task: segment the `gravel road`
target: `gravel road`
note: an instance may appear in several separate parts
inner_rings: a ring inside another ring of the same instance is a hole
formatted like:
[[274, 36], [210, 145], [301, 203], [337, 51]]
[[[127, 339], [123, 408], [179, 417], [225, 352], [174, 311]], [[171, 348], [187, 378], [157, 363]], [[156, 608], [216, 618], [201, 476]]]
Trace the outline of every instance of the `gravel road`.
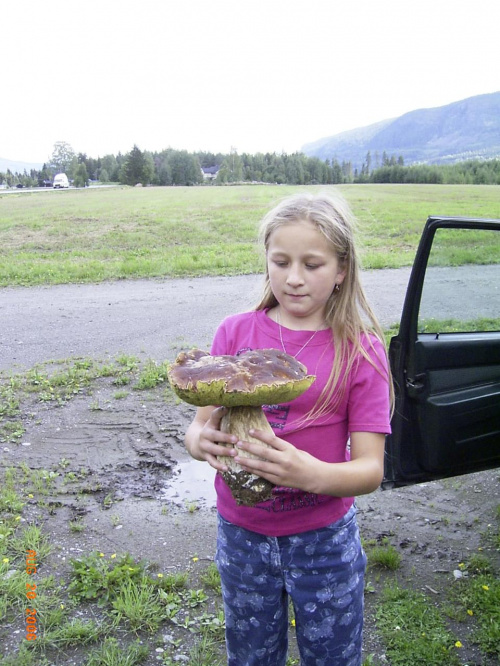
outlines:
[[[261, 276], [246, 276], [153, 280], [131, 280], [92, 284], [81, 284], [26, 288], [12, 287], [0, 289], [0, 370], [12, 368], [28, 368], [39, 362], [76, 356], [96, 357], [121, 353], [134, 354], [145, 353], [149, 358], [165, 359], [172, 344], [183, 340], [186, 346], [208, 346], [218, 324], [226, 315], [251, 308], [257, 299], [262, 281]], [[389, 325], [399, 321], [410, 272], [409, 268], [363, 272], [363, 282], [369, 299], [383, 325]]]

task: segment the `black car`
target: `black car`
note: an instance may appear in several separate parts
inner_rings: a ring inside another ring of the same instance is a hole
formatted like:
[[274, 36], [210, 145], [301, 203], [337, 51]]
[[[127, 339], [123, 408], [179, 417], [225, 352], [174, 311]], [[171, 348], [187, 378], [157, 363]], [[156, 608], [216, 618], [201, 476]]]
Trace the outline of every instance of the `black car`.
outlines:
[[409, 282], [398, 335], [390, 341], [389, 356], [396, 389], [396, 405], [392, 423], [393, 434], [386, 439], [385, 489], [500, 467], [500, 220], [430, 217], [427, 222], [420, 243]]

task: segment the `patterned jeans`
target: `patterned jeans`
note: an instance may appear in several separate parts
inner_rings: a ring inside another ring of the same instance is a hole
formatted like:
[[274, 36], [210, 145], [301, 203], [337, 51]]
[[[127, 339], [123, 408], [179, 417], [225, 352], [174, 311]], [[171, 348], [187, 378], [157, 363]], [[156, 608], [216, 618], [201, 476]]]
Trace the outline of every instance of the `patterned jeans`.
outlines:
[[297, 640], [301, 657], [301, 666], [361, 666], [364, 578], [366, 558], [360, 542], [354, 506], [342, 519], [324, 528], [286, 537], [267, 537], [231, 524], [219, 515], [219, 522], [216, 561], [221, 576], [226, 624], [226, 643], [229, 666], [285, 666], [287, 654], [288, 616], [288, 595], [293, 601]]

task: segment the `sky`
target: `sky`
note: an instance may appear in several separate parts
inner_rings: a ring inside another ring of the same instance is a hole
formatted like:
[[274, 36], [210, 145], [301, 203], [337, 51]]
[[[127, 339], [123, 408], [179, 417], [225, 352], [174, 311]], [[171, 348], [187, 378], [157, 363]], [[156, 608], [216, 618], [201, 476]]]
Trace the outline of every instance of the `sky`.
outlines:
[[47, 0], [18, 0], [2, 3], [0, 10], [0, 158], [36, 163], [48, 160], [57, 141], [67, 141], [75, 151], [94, 157], [129, 152], [136, 143], [141, 150], [160, 151], [166, 148], [219, 152], [295, 152], [309, 142], [400, 115], [416, 109], [440, 106], [469, 97], [500, 90], [498, 39], [500, 4], [499, 0], [279, 0]]

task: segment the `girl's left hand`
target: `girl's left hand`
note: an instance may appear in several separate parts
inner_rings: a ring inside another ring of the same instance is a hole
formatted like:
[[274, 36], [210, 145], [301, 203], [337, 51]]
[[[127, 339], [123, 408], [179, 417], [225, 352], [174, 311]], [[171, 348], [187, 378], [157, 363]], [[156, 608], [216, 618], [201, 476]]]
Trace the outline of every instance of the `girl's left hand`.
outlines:
[[[308, 453], [298, 449], [291, 444], [277, 437], [273, 434], [259, 430], [250, 430], [248, 434], [268, 445], [268, 448], [259, 444], [239, 441], [235, 447], [236, 455], [235, 460], [244, 470], [257, 475], [269, 481], [274, 485], [299, 489], [308, 492], [316, 492], [319, 468], [323, 463]], [[238, 455], [238, 451], [246, 451], [262, 458], [261, 460]]]

